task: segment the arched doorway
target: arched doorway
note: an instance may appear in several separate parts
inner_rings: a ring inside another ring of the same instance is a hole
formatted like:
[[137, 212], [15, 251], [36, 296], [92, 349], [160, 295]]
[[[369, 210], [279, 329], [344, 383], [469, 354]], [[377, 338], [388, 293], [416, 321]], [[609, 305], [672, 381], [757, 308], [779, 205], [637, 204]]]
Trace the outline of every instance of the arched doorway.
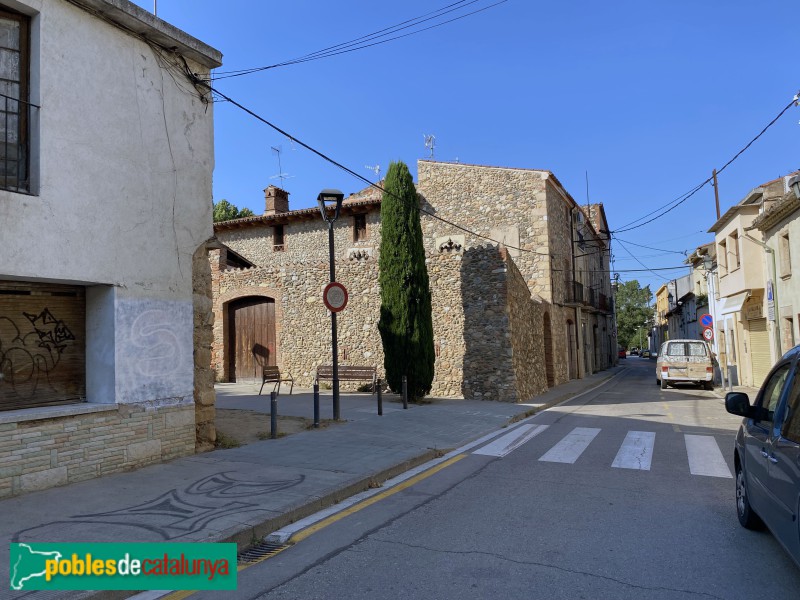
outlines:
[[228, 303], [228, 327], [229, 335], [228, 354], [230, 358], [229, 369], [229, 380], [233, 382], [260, 381], [263, 366], [276, 364], [275, 304], [274, 299], [262, 297], [246, 297]]
[[545, 312], [543, 321], [544, 337], [545, 362], [546, 372], [546, 379], [548, 388], [555, 385], [553, 357], [552, 328], [549, 313]]

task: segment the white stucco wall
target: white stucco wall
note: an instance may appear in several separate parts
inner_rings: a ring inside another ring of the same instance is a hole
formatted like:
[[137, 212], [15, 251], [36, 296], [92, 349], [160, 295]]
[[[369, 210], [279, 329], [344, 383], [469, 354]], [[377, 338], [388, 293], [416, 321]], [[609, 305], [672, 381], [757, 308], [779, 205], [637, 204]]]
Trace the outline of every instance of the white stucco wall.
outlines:
[[[172, 58], [170, 70], [158, 52], [144, 41], [64, 0], [26, 0], [19, 2], [2, 2], [32, 16], [31, 102], [42, 107], [33, 111], [34, 190], [31, 195], [0, 191], [0, 245], [0, 279], [81, 283], [89, 286], [87, 296], [87, 395], [91, 402], [132, 402], [192, 399], [192, 254], [212, 233], [213, 105], [205, 103]], [[204, 64], [188, 59], [191, 70], [206, 75], [220, 55]], [[135, 17], [138, 7], [122, 6]]]

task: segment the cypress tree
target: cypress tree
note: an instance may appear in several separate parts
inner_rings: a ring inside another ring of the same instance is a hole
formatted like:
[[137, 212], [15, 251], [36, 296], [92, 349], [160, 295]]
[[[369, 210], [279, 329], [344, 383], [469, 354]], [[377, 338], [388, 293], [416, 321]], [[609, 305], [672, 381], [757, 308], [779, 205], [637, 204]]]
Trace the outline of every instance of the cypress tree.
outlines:
[[382, 340], [387, 384], [393, 391], [400, 392], [403, 374], [407, 376], [408, 394], [415, 401], [430, 392], [434, 373], [434, 357], [431, 297], [419, 212], [419, 199], [406, 163], [393, 161], [384, 180], [384, 192], [381, 205], [381, 241], [379, 263], [379, 280], [381, 299], [379, 329]]

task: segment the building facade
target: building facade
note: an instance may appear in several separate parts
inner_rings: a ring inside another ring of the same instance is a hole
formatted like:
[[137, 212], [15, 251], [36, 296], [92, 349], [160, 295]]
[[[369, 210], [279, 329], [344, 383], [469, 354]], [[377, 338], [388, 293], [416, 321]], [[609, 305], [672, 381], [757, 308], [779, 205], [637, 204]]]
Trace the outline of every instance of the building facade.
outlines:
[[773, 325], [770, 329], [771, 347], [775, 349], [775, 360], [797, 344], [800, 339], [800, 278], [793, 277], [794, 265], [800, 255], [800, 198], [790, 189], [783, 196], [754, 220], [753, 225], [763, 238], [766, 248], [764, 268], [772, 282], [772, 298], [767, 295], [766, 315], [768, 319]]
[[[601, 205], [580, 209], [550, 172], [419, 161], [417, 187], [422, 208], [421, 221], [432, 294], [436, 363], [432, 395], [523, 402], [551, 386], [610, 366], [615, 361], [607, 237], [596, 232], [606, 220]], [[330, 363], [329, 313], [322, 304], [321, 292], [328, 279], [327, 230], [316, 209], [289, 210], [287, 192], [272, 186], [265, 191], [265, 215], [216, 224], [215, 232], [226, 248], [213, 255], [215, 330], [213, 362], [220, 380], [258, 379], [261, 364], [277, 364], [302, 384], [311, 385], [317, 365]], [[349, 306], [338, 316], [340, 364], [369, 365], [383, 369], [382, 344], [377, 330], [380, 302], [377, 259], [380, 248], [380, 193], [369, 189], [346, 199], [334, 230], [338, 280], [349, 289]], [[465, 233], [452, 222], [477, 234]]]
[[4, 33], [4, 81], [0, 135], [5, 138], [0, 163], [0, 215], [3, 252], [0, 273], [0, 497], [86, 479], [195, 452], [199, 424], [213, 427], [213, 413], [202, 411], [202, 402], [213, 411], [213, 378], [203, 359], [210, 360], [210, 300], [204, 299], [208, 266], [204, 243], [212, 236], [213, 104], [184, 74], [187, 67], [202, 76], [221, 63], [220, 53], [125, 0], [0, 0], [0, 26]]
[[778, 332], [776, 323], [768, 318], [769, 305], [774, 303], [773, 297], [775, 284], [765, 252], [768, 247], [755, 223], [759, 216], [767, 212], [786, 195], [788, 176], [765, 183], [753, 189], [737, 204], [729, 209], [712, 227], [709, 231], [715, 234], [717, 261], [718, 287], [721, 305], [716, 329], [721, 367], [733, 385], [759, 386], [780, 354], [777, 348]]

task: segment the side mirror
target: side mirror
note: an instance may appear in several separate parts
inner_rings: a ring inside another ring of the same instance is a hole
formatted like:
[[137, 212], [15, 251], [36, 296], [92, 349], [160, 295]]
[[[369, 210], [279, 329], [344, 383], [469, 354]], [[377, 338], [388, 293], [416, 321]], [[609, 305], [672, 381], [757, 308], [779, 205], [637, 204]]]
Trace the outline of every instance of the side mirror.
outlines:
[[746, 393], [738, 392], [728, 392], [725, 397], [725, 405], [726, 411], [732, 414], [752, 419], [759, 419], [759, 414], [761, 411], [750, 405], [749, 398]]

